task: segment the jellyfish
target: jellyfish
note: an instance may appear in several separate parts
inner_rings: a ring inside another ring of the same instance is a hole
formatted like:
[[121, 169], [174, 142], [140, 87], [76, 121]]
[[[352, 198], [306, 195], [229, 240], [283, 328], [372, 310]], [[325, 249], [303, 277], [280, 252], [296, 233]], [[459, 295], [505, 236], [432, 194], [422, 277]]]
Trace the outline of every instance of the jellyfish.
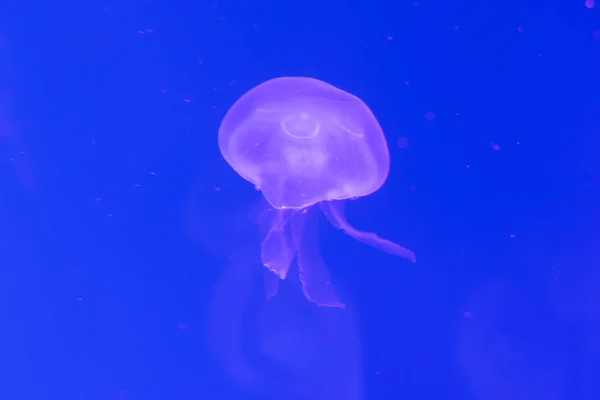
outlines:
[[316, 239], [316, 224], [309, 222], [315, 207], [320, 208], [331, 224], [357, 240], [380, 250], [415, 262], [415, 255], [410, 250], [370, 232], [361, 231], [351, 226], [345, 217], [345, 201], [371, 195], [383, 185], [389, 173], [390, 156], [385, 136], [375, 116], [361, 99], [326, 82], [307, 77], [280, 77], [263, 82], [240, 97], [227, 112], [219, 127], [218, 140], [221, 155], [237, 174], [261, 191], [267, 206], [264, 211], [262, 221], [268, 224], [260, 249], [262, 263], [275, 278], [267, 289], [269, 297], [276, 294], [278, 280], [285, 280], [295, 259], [304, 297], [319, 306], [344, 308], [344, 304], [340, 301], [331, 284], [327, 268], [320, 254]]

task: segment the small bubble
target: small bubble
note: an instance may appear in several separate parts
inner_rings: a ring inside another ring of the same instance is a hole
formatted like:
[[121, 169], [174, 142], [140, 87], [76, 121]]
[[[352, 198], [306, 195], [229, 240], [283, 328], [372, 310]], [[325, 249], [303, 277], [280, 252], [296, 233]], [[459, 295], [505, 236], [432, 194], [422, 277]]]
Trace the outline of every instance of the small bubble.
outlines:
[[409, 143], [407, 138], [406, 137], [402, 137], [397, 140], [398, 147], [402, 149], [405, 149], [409, 147]]

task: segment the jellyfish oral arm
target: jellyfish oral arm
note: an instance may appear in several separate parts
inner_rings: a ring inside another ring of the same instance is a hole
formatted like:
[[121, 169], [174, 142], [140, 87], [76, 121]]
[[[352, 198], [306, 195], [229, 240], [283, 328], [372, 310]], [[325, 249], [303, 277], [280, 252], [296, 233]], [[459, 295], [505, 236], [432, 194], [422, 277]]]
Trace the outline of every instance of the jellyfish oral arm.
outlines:
[[290, 239], [288, 231], [286, 228], [290, 216], [290, 212], [273, 211], [275, 214], [270, 227], [266, 236], [263, 240], [261, 247], [261, 256], [262, 264], [273, 273], [283, 280], [286, 278], [292, 263], [296, 255], [296, 251]]
[[405, 258], [416, 263], [416, 256], [412, 251], [389, 240], [381, 238], [374, 233], [368, 232], [360, 231], [353, 227], [346, 219], [344, 215], [343, 201], [329, 201], [320, 203], [323, 212], [332, 225], [343, 231], [350, 236], [357, 240], [387, 253]]
[[346, 305], [340, 301], [333, 289], [327, 267], [320, 253], [318, 244], [317, 221], [316, 215], [314, 212], [310, 216], [308, 212], [297, 212], [291, 222], [291, 227], [294, 245], [297, 250], [297, 261], [299, 276], [303, 289], [306, 298], [319, 306], [339, 308], [344, 309]]
[[308, 209], [302, 210], [277, 210], [271, 209], [270, 227], [262, 242], [261, 251], [262, 264], [268, 269], [265, 279], [266, 298], [270, 299], [277, 293], [279, 280], [285, 280], [295, 258], [297, 263], [299, 276], [305, 297], [310, 301], [320, 306], [342, 308], [346, 307], [338, 298], [334, 292], [326, 265], [320, 254], [318, 245], [317, 222], [317, 214]]

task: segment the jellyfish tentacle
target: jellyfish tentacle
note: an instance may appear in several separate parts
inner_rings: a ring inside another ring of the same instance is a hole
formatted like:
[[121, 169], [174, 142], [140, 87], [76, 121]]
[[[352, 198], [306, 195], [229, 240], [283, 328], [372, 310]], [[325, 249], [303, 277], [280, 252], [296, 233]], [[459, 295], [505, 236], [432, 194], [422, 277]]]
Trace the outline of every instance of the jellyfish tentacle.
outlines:
[[277, 293], [279, 289], [280, 278], [275, 274], [271, 271], [267, 269], [263, 269], [263, 283], [265, 295], [265, 299], [268, 301], [272, 299]]
[[317, 229], [317, 219], [314, 210], [307, 209], [295, 212], [291, 222], [292, 235], [297, 254], [297, 262], [299, 273], [299, 277], [302, 284], [304, 295], [310, 301], [320, 306], [328, 307], [345, 308], [345, 304], [340, 301], [333, 289], [327, 267], [319, 251]]
[[270, 226], [261, 246], [261, 260], [263, 265], [281, 279], [286, 279], [288, 273], [292, 263], [296, 255], [296, 251], [289, 237], [288, 223], [291, 216], [291, 210], [279, 210], [273, 209], [269, 212], [274, 213], [271, 217]]
[[380, 237], [374, 233], [361, 231], [353, 227], [346, 219], [344, 213], [344, 201], [328, 201], [320, 203], [323, 211], [330, 223], [337, 228], [343, 231], [350, 236], [357, 240], [387, 253], [404, 258], [416, 263], [416, 255], [408, 249], [392, 241]]

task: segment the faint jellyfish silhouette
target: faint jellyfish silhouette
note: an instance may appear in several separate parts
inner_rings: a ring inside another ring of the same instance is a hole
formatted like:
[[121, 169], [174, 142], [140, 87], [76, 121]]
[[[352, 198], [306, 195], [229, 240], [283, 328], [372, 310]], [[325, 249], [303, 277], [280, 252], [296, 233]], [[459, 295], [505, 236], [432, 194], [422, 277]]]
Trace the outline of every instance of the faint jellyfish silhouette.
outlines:
[[360, 341], [355, 316], [350, 303], [348, 310], [320, 307], [311, 307], [297, 288], [299, 282], [290, 280], [283, 282], [276, 298], [266, 301], [257, 290], [264, 268], [253, 262], [258, 253], [250, 249], [251, 238], [238, 238], [241, 243], [230, 259], [222, 277], [214, 287], [207, 316], [208, 324], [208, 346], [225, 374], [235, 385], [225, 382], [228, 392], [221, 398], [298, 399], [329, 400], [333, 399], [356, 400], [363, 399], [362, 361]]
[[[344, 200], [362, 197], [377, 191], [386, 180], [389, 172], [389, 151], [382, 129], [368, 106], [357, 97], [322, 81], [305, 77], [283, 77], [264, 82], [243, 95], [228, 111], [221, 124], [218, 137], [220, 150], [225, 160], [238, 174], [261, 190], [269, 206], [262, 215], [269, 226], [261, 247], [262, 264], [281, 280], [285, 280], [292, 263], [296, 258], [305, 297], [320, 306], [344, 307], [331, 286], [327, 269], [318, 250], [306, 237], [317, 233], [306, 230], [306, 215], [312, 206], [319, 204], [330, 223], [356, 239], [386, 252], [415, 261], [415, 256], [410, 250], [374, 234], [357, 230], [346, 221], [344, 214]], [[269, 295], [276, 294], [278, 280], [274, 280]]]

